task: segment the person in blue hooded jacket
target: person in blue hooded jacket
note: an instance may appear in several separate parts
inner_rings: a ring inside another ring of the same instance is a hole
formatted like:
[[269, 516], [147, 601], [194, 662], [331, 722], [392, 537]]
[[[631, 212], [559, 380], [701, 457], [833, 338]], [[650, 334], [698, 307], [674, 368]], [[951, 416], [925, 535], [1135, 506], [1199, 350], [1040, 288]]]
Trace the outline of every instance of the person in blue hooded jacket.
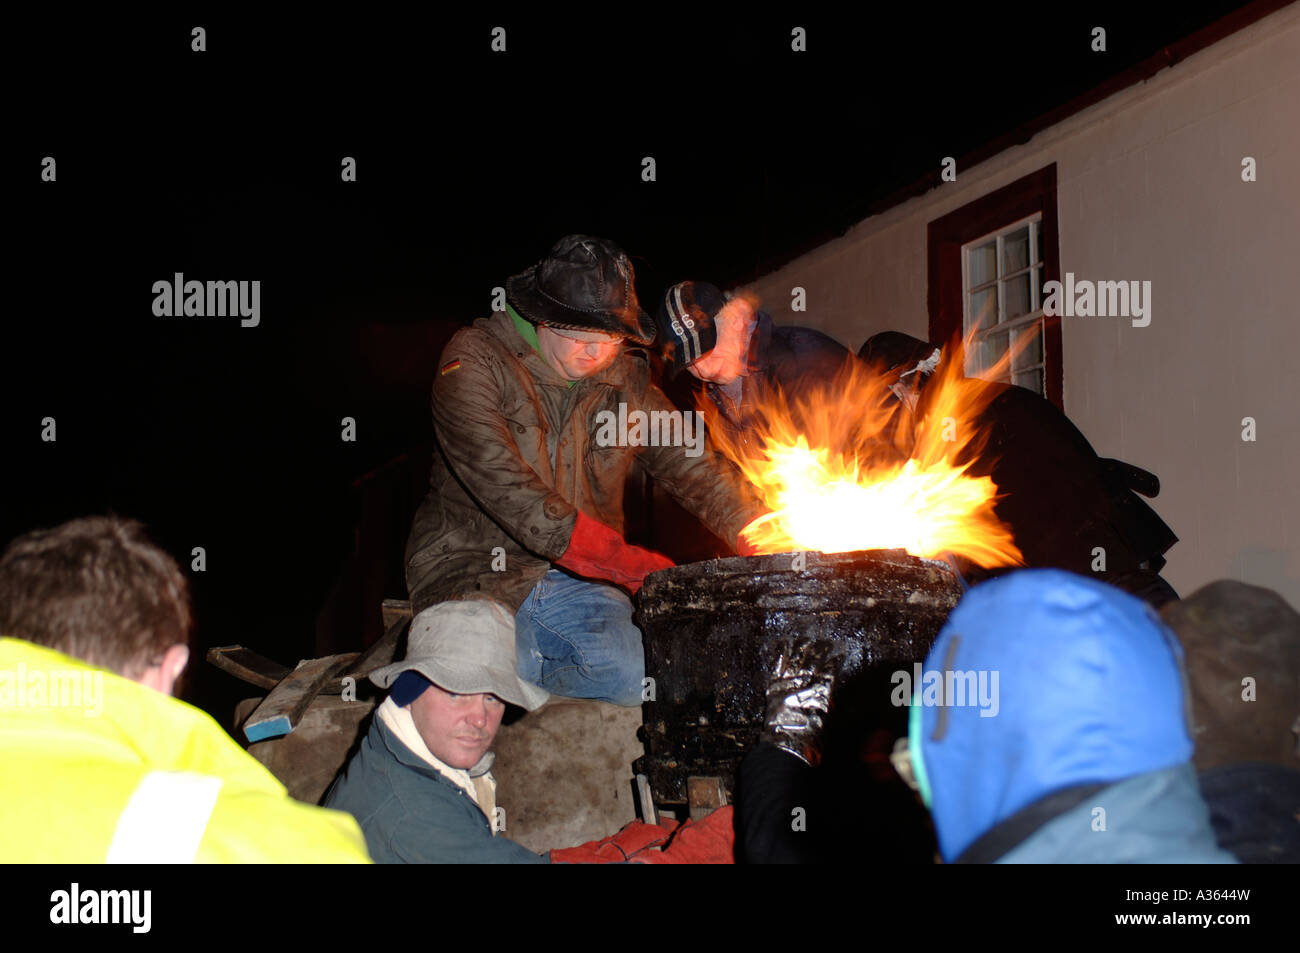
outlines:
[[928, 655], [918, 685], [912, 685], [908, 760], [923, 799], [931, 810], [943, 860], [961, 863], [1233, 863], [1235, 858], [1218, 848], [1194, 769], [1182, 651], [1174, 635], [1142, 601], [1111, 586], [1064, 571], [1047, 569], [1018, 571], [972, 588], [953, 612]]

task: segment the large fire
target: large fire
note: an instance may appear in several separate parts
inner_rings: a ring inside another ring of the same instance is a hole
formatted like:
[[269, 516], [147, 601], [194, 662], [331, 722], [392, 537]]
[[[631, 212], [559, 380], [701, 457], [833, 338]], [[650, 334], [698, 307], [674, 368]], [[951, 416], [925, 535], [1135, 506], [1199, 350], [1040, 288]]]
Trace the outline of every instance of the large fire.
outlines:
[[901, 547], [913, 555], [940, 558], [950, 553], [986, 567], [1024, 564], [1010, 531], [992, 510], [999, 491], [991, 479], [966, 474], [987, 436], [975, 422], [997, 391], [963, 375], [960, 345], [949, 346], [927, 385], [920, 417], [910, 409], [916, 398], [915, 375], [900, 382], [896, 374], [883, 376], [860, 364], [850, 365], [830, 389], [791, 403], [775, 392], [755, 410], [741, 435], [729, 439], [729, 428], [718, 425], [718, 411], [707, 398], [700, 404], [716, 447], [737, 464], [772, 509], [749, 524], [741, 534], [757, 553], [804, 551], [838, 552]]

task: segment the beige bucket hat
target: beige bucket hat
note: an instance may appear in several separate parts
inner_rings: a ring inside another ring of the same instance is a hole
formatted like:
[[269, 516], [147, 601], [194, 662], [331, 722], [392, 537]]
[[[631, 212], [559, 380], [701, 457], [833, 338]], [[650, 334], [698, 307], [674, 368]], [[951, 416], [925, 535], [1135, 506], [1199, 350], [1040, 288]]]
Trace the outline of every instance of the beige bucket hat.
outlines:
[[460, 694], [491, 693], [505, 701], [531, 711], [541, 706], [550, 697], [546, 691], [518, 677], [514, 618], [502, 604], [488, 600], [468, 600], [439, 603], [426, 609], [413, 618], [408, 633], [406, 658], [371, 672], [368, 678], [378, 686], [387, 690], [404, 671], [415, 671], [445, 690]]

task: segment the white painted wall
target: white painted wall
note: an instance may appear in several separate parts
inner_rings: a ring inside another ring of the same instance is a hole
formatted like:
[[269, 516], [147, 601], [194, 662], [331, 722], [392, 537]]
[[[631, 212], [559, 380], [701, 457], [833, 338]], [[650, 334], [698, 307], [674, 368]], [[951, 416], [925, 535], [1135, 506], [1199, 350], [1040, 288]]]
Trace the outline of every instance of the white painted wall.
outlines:
[[[1275, 589], [1300, 608], [1300, 7], [1290, 6], [971, 169], [958, 169], [957, 180], [861, 223], [844, 235], [757, 281], [754, 287], [777, 322], [817, 327], [856, 350], [873, 333], [891, 328], [927, 337], [927, 223], [1051, 162], [1057, 163], [1060, 271], [1095, 280], [1139, 279], [1152, 281], [1152, 321], [1142, 329], [1123, 318], [1063, 317], [1064, 403], [1068, 413], [1101, 455], [1118, 457], [1159, 474], [1163, 490], [1153, 504], [1181, 539], [1169, 553], [1165, 576], [1184, 596], [1213, 579], [1234, 578]], [[808, 311], [795, 314], [789, 308], [793, 286], [807, 289]], [[1242, 157], [1256, 158], [1258, 182], [1241, 181]], [[1257, 441], [1242, 442], [1242, 418], [1250, 416], [1257, 423]]]

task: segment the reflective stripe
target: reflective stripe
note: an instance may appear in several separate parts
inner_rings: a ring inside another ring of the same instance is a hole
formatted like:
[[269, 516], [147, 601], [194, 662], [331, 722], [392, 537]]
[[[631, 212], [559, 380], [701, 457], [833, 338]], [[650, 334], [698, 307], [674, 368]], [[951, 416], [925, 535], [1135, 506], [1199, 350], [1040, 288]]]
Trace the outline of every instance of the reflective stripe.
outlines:
[[[686, 365], [701, 357], [701, 341], [693, 326], [686, 329], [683, 324], [683, 332], [682, 341], [684, 349], [682, 364]], [[681, 284], [673, 286], [670, 309], [670, 317], [680, 324], [688, 312], [682, 298]], [[694, 344], [694, 353], [692, 357], [690, 343], [686, 341], [684, 335], [687, 330]]]
[[192, 863], [215, 805], [222, 783], [220, 778], [188, 772], [152, 772], [143, 779], [129, 800], [121, 816], [106, 858], [106, 863]]

